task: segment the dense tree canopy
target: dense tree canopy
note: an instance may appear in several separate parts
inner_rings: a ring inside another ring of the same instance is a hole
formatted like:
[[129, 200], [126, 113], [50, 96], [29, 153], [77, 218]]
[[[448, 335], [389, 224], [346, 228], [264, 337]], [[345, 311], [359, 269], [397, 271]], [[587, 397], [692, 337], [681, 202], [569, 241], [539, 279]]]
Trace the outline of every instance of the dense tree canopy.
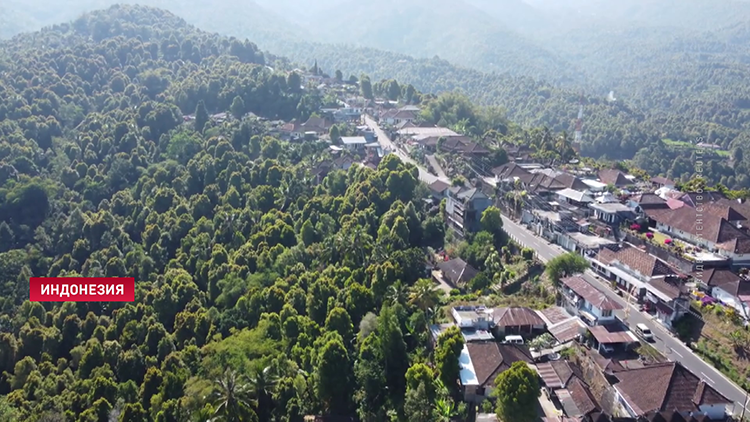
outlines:
[[[418, 355], [424, 363], [428, 336], [425, 312], [441, 300], [424, 282], [425, 246], [442, 243], [443, 228], [431, 228], [422, 207], [417, 169], [388, 154], [376, 169], [359, 166], [331, 172], [319, 185], [309, 171], [329, 153], [318, 143], [287, 143], [273, 137], [268, 120], [302, 118], [320, 107], [316, 96], [289, 82], [289, 74], [265, 66], [265, 57], [249, 42], [206, 34], [184, 25], [163, 23], [166, 14], [146, 8], [121, 6], [3, 44], [1, 53], [10, 59], [0, 84], [0, 245], [0, 395], [0, 420], [161, 422], [211, 419], [233, 421], [300, 421], [305, 414], [358, 414], [364, 420], [383, 421], [388, 413], [428, 416], [436, 400], [427, 365], [406, 374]], [[34, 303], [27, 301], [29, 276], [133, 276], [136, 280], [136, 303], [73, 302]]]

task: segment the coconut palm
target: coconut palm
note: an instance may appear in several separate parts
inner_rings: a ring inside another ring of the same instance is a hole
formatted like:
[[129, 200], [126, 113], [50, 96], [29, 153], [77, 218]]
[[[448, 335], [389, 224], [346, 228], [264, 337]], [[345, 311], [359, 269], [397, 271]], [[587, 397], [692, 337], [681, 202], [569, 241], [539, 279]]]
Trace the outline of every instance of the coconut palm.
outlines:
[[214, 380], [214, 390], [212, 394], [215, 409], [213, 421], [220, 422], [253, 422], [257, 421], [257, 416], [253, 409], [252, 389], [251, 385], [233, 370], [227, 369], [220, 378]]
[[270, 366], [265, 366], [258, 362], [254, 366], [251, 374], [248, 378], [248, 385], [252, 396], [257, 404], [257, 410], [261, 419], [270, 412], [273, 402], [272, 398], [275, 388], [279, 381], [279, 377], [274, 369]]
[[434, 308], [438, 304], [439, 304], [444, 292], [438, 288], [428, 279], [419, 279], [409, 290], [409, 303], [416, 306], [420, 309], [424, 311], [430, 308]]

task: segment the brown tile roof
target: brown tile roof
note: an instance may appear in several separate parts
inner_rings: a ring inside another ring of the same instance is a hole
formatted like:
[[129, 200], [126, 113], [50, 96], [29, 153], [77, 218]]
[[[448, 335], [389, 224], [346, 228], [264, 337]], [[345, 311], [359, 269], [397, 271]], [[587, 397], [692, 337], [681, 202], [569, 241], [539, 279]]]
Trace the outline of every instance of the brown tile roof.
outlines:
[[299, 122], [295, 121], [291, 121], [281, 126], [280, 131], [292, 133], [293, 132], [297, 132], [301, 130], [302, 126]]
[[750, 281], [747, 280], [734, 273], [728, 269], [713, 269], [707, 269], [702, 272], [695, 273], [694, 276], [710, 287], [718, 287], [735, 296], [739, 296], [750, 295]]
[[537, 364], [537, 370], [545, 386], [552, 389], [559, 388], [565, 388], [573, 377], [582, 377], [582, 373], [579, 367], [571, 364], [565, 360], [559, 360], [540, 363]]
[[437, 180], [428, 186], [431, 191], [438, 193], [443, 193], [446, 189], [451, 188], [449, 184], [445, 182], [440, 180]]
[[545, 324], [541, 317], [532, 309], [525, 307], [513, 307], [509, 308], [500, 308], [495, 310], [495, 322], [497, 326], [505, 327], [524, 326], [543, 326]]
[[617, 310], [624, 308], [616, 302], [597, 289], [586, 280], [579, 276], [573, 276], [571, 277], [563, 278], [561, 282], [587, 301], [597, 308], [603, 310]]
[[662, 275], [675, 274], [674, 270], [670, 268], [668, 264], [652, 255], [628, 244], [625, 244], [620, 248], [616, 246], [614, 248], [606, 247], [601, 249], [597, 257], [599, 261], [609, 265], [617, 261], [635, 271], [646, 277], [652, 277]]
[[448, 137], [440, 147], [440, 150], [444, 152], [455, 152], [465, 154], [485, 154], [489, 153], [489, 150], [465, 137]]
[[586, 384], [582, 380], [577, 377], [573, 377], [567, 387], [567, 389], [570, 395], [581, 415], [588, 415], [594, 412], [601, 411], [601, 408]]
[[614, 169], [603, 169], [599, 171], [598, 175], [601, 182], [607, 184], [611, 184], [617, 187], [624, 187], [633, 183], [626, 178], [624, 173], [618, 170]]
[[466, 346], [480, 386], [493, 384], [496, 377], [505, 370], [510, 368], [512, 364], [518, 361], [523, 361], [529, 363], [533, 362], [532, 358], [528, 349], [525, 345], [506, 344], [502, 344], [495, 342], [468, 342]]
[[644, 209], [648, 209], [663, 208], [661, 209], [669, 208], [666, 201], [657, 195], [653, 193], [642, 193], [633, 197], [632, 200]]
[[688, 293], [687, 289], [680, 278], [676, 277], [664, 277], [666, 278], [661, 278], [649, 280], [648, 284], [658, 291], [670, 298], [675, 299]]
[[697, 411], [699, 406], [728, 404], [732, 402], [687, 369], [678, 362], [667, 362], [658, 364], [648, 365], [641, 368], [625, 370], [613, 373], [618, 381], [615, 387], [632, 408], [640, 415], [655, 411], [674, 410], [680, 412], [686, 412]]
[[738, 221], [746, 221], [748, 218], [737, 210], [736, 207], [729, 203], [725, 202], [715, 202], [713, 203], [709, 203], [699, 206], [704, 214], [709, 214], [726, 219], [726, 220], [731, 222]]
[[725, 219], [710, 214], [706, 212], [699, 212], [688, 206], [672, 210], [645, 210], [648, 217], [658, 222], [714, 243], [722, 249], [737, 253], [750, 253], [750, 236]]
[[726, 199], [725, 195], [715, 191], [705, 191], [700, 193], [696, 192], [689, 192], [685, 193], [678, 198], [694, 209], [697, 205], [704, 205], [708, 203], [716, 202], [722, 199]]
[[310, 117], [305, 123], [301, 125], [301, 129], [308, 131], [315, 131], [319, 132], [326, 131], [333, 125], [324, 118], [318, 117]]
[[444, 275], [449, 281], [455, 285], [466, 283], [473, 279], [473, 278], [480, 272], [460, 258], [455, 258], [438, 264], [438, 268], [442, 271]]
[[655, 176], [650, 179], [651, 182], [654, 183], [661, 185], [669, 185], [674, 186], [675, 184], [673, 181], [664, 177], [659, 176]]
[[527, 177], [531, 175], [531, 173], [514, 162], [511, 162], [498, 167], [492, 169], [491, 172], [495, 175], [502, 179], [514, 177]]
[[576, 190], [584, 191], [589, 189], [589, 186], [584, 183], [577, 177], [571, 174], [567, 173], [559, 173], [554, 179], [563, 185], [564, 188], [568, 188]]

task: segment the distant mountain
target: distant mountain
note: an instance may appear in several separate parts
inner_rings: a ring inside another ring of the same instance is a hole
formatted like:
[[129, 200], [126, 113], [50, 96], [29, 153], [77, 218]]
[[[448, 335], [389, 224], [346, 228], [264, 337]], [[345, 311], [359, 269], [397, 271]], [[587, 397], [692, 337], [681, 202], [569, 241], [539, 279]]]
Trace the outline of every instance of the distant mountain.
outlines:
[[322, 42], [375, 48], [424, 58], [438, 56], [453, 62], [487, 71], [530, 76], [565, 84], [582, 83], [584, 79], [573, 65], [557, 55], [520, 35], [483, 10], [463, 0], [381, 0], [377, 2], [363, 2], [359, 0], [350, 0], [346, 3], [325, 9], [317, 8], [315, 13], [308, 18], [310, 31], [314, 26], [317, 40]]

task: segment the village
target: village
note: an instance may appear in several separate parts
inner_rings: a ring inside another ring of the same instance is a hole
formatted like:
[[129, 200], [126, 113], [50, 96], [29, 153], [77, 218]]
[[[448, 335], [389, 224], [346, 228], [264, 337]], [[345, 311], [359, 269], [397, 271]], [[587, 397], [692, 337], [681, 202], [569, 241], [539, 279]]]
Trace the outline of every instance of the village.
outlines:
[[[679, 191], [676, 183], [663, 177], [646, 178], [610, 168], [588, 168], [576, 159], [562, 164], [535, 159], [529, 146], [478, 141], [449, 128], [420, 124], [420, 107], [382, 99], [369, 100], [361, 97], [358, 86], [299, 70], [304, 86], [338, 98], [339, 106], [320, 109], [305, 121], [271, 122], [275, 136], [290, 142], [311, 141], [327, 142], [331, 157], [309, 169], [318, 184], [331, 172], [359, 165], [375, 168], [388, 153], [415, 164], [429, 191], [424, 206], [435, 208], [444, 206], [445, 224], [458, 239], [480, 230], [481, 214], [493, 205], [503, 212], [503, 229], [516, 244], [533, 250], [542, 264], [566, 252], [582, 256], [589, 264], [589, 270], [560, 279], [555, 305], [540, 309], [523, 306], [489, 308], [480, 304], [451, 306], [450, 320], [431, 327], [434, 340], [451, 326], [459, 326], [465, 342], [460, 359], [460, 383], [466, 402], [480, 406], [490, 397], [495, 378], [515, 362], [525, 362], [538, 372], [544, 392], [540, 398], [540, 413], [546, 422], [603, 421], [728, 421], [744, 414], [748, 399], [743, 389], [750, 367], [736, 367], [734, 375], [705, 363], [727, 362], [710, 349], [720, 349], [729, 354], [750, 345], [744, 326], [750, 321], [750, 281], [746, 269], [750, 264], [750, 204], [730, 199], [719, 191]], [[480, 272], [462, 259], [447, 257], [429, 268], [436, 283], [447, 294], [463, 290]], [[696, 320], [707, 331], [724, 331], [725, 336], [706, 336], [689, 349]], [[495, 421], [492, 414], [478, 413], [476, 421]], [[211, 117], [215, 120], [230, 118], [224, 114]], [[498, 166], [497, 155], [508, 157]]]

